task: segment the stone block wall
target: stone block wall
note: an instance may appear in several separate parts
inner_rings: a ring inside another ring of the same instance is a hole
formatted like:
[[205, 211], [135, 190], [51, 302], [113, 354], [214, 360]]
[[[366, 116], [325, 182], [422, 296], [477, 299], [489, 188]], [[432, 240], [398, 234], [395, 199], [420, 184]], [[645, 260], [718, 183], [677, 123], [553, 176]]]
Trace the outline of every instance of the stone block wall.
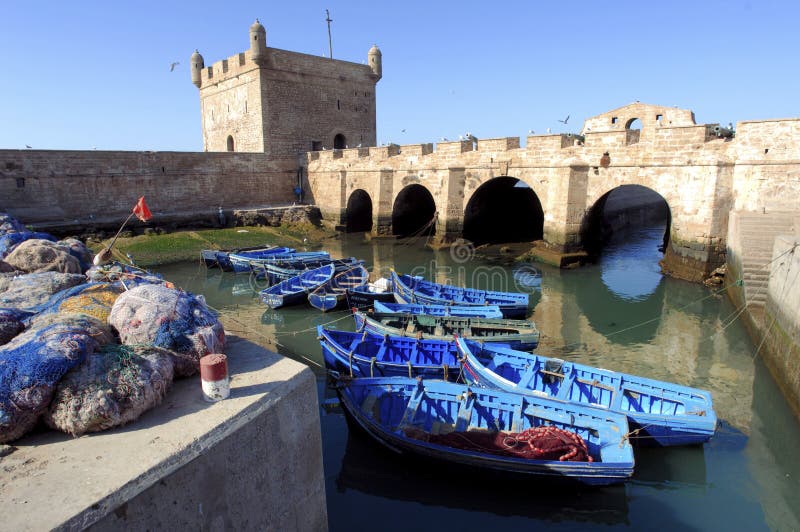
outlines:
[[0, 150], [0, 211], [8, 212], [25, 223], [57, 222], [70, 223], [106, 219], [121, 219], [128, 215], [139, 197], [144, 195], [153, 214], [183, 212], [215, 212], [219, 205], [225, 209], [287, 204], [296, 200], [293, 190], [297, 181], [297, 163], [293, 160], [273, 160], [264, 154], [248, 153], [130, 152], [30, 150]]
[[[765, 316], [763, 324], [764, 343], [760, 354], [795, 411], [800, 415], [800, 283], [796, 281], [800, 278], [800, 235], [777, 237], [775, 241], [769, 281]], [[794, 249], [789, 254], [785, 251], [789, 249]]]

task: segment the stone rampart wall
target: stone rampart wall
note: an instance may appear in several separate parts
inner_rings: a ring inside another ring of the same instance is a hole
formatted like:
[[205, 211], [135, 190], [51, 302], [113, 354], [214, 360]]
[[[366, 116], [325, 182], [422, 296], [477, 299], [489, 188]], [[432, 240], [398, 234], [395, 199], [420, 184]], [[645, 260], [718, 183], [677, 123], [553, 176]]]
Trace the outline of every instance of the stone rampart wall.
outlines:
[[127, 217], [139, 196], [144, 196], [152, 212], [167, 214], [178, 212], [215, 212], [218, 206], [228, 209], [292, 203], [296, 198], [293, 192], [297, 178], [297, 164], [295, 160], [271, 160], [266, 154], [250, 153], [134, 152], [30, 150], [0, 150], [0, 212], [7, 212], [28, 224], [47, 222], [89, 222], [96, 219]]

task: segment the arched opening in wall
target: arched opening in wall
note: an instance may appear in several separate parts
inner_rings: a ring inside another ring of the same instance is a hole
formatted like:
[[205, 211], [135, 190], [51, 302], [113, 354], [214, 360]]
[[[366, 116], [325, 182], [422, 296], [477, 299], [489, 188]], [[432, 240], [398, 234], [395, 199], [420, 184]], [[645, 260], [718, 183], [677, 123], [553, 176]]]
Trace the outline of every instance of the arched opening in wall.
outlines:
[[351, 193], [347, 202], [346, 219], [346, 232], [363, 232], [372, 230], [372, 202], [368, 193], [361, 189], [357, 189]]
[[631, 118], [626, 124], [625, 128], [629, 130], [641, 130], [642, 126], [640, 119], [636, 118]]
[[663, 258], [666, 247], [669, 243], [671, 216], [669, 205], [661, 195], [649, 188], [639, 185], [622, 185], [606, 193], [588, 210], [581, 223], [580, 237], [584, 250], [601, 265], [601, 276], [608, 289], [620, 298], [631, 300], [639, 300], [652, 294], [661, 282], [662, 276], [659, 261]]
[[227, 151], [231, 152], [235, 151], [234, 148], [234, 141], [233, 137], [229, 135], [227, 138]]
[[347, 145], [346, 143], [346, 139], [344, 135], [340, 133], [341, 134], [337, 134], [334, 138], [334, 149], [345, 149]]
[[544, 216], [540, 200], [531, 188], [519, 179], [507, 176], [494, 178], [481, 185], [472, 195], [465, 210], [463, 232], [465, 238], [478, 244], [496, 243], [529, 242], [542, 239]]
[[394, 201], [392, 213], [392, 234], [402, 237], [424, 235], [431, 235], [435, 233], [435, 226], [436, 206], [432, 195], [424, 186], [417, 184], [411, 184], [402, 189]]
[[642, 122], [637, 118], [632, 118], [625, 123], [626, 133], [626, 144], [628, 145], [633, 144], [639, 142], [641, 134]]

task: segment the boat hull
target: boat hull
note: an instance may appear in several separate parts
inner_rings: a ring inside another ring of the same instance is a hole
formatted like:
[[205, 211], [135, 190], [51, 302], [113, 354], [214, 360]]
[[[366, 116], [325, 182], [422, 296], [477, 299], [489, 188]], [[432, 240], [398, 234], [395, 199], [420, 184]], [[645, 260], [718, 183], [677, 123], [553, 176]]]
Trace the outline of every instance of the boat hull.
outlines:
[[[494, 390], [474, 390], [462, 385], [441, 381], [392, 378], [339, 379], [336, 386], [342, 405], [354, 421], [378, 442], [395, 451], [467, 466], [535, 476], [545, 479], [562, 479], [589, 485], [606, 485], [624, 482], [633, 474], [634, 461], [632, 449], [624, 438], [628, 428], [624, 417], [611, 413], [586, 413], [577, 408], [544, 399], [536, 399]], [[409, 428], [428, 434], [435, 434], [440, 430], [461, 433], [473, 431], [520, 431], [537, 426], [549, 425], [572, 431], [585, 438], [594, 462], [576, 462], [519, 458], [461, 449], [431, 442], [409, 436]]]
[[[518, 352], [504, 347], [476, 344], [459, 338], [456, 342], [460, 353], [464, 379], [475, 385], [517, 393], [544, 394], [555, 399], [583, 404], [589, 407], [607, 409], [627, 416], [631, 431], [630, 439], [640, 445], [672, 446], [701, 444], [709, 440], [715, 433], [717, 422], [710, 393], [702, 390], [545, 357]], [[490, 367], [500, 368], [494, 372]]]
[[[441, 332], [427, 332], [432, 328], [420, 325], [419, 316], [398, 314], [382, 313], [367, 314], [361, 311], [354, 311], [356, 330], [360, 332], [365, 331], [380, 336], [386, 335], [416, 337], [436, 340], [451, 341], [454, 336], [468, 336], [472, 339], [482, 342], [497, 342], [521, 350], [533, 350], [538, 344], [540, 335], [531, 322], [510, 323], [506, 320], [493, 320], [474, 318], [444, 317], [430, 317], [442, 326], [433, 327]], [[524, 329], [522, 323], [527, 325]]]

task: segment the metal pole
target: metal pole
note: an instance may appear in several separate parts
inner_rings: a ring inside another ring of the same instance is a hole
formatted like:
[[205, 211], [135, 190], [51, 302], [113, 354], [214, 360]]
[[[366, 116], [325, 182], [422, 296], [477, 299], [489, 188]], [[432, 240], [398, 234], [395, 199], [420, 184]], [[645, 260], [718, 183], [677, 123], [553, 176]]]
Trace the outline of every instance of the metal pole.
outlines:
[[333, 58], [332, 53], [332, 48], [331, 29], [330, 22], [331, 24], [332, 20], [330, 17], [328, 8], [327, 10], [326, 8], [326, 19], [328, 31], [329, 41], [329, 54], [331, 59]]

